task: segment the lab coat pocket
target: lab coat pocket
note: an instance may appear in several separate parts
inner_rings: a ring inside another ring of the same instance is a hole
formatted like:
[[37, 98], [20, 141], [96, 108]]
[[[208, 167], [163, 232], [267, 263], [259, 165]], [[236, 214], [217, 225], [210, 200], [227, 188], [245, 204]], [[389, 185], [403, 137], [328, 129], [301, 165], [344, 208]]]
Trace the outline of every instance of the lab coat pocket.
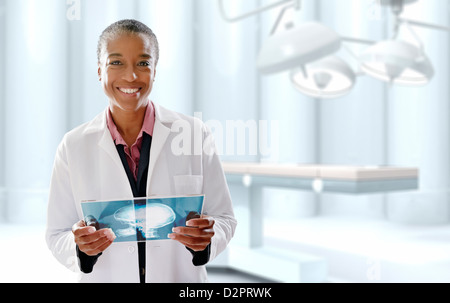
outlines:
[[202, 194], [203, 188], [203, 176], [197, 175], [177, 175], [179, 176], [174, 176], [174, 181], [176, 194], [179, 195], [191, 195]]

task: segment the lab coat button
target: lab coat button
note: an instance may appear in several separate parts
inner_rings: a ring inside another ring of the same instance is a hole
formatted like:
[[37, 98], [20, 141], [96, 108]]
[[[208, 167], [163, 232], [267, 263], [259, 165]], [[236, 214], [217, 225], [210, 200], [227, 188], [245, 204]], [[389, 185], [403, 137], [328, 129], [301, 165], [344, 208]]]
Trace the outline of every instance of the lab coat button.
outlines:
[[134, 253], [135, 249], [133, 246], [129, 246], [128, 249], [129, 253]]

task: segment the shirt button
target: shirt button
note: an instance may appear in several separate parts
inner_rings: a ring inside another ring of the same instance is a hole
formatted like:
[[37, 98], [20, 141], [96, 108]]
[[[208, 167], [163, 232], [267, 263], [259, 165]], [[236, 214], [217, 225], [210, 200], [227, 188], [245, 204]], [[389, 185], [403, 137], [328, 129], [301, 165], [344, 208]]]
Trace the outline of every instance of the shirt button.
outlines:
[[129, 246], [128, 249], [129, 253], [134, 253], [135, 249], [133, 246]]

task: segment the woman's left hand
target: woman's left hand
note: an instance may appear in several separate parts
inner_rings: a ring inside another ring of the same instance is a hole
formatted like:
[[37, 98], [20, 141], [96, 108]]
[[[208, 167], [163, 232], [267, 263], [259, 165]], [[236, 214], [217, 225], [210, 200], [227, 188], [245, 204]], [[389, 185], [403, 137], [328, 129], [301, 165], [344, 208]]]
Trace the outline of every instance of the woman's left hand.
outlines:
[[207, 246], [211, 243], [211, 240], [214, 235], [213, 227], [215, 222], [213, 218], [208, 216], [203, 216], [200, 218], [192, 219], [186, 222], [186, 227], [179, 226], [172, 229], [173, 233], [169, 234], [169, 238], [177, 241], [196, 252], [205, 250]]

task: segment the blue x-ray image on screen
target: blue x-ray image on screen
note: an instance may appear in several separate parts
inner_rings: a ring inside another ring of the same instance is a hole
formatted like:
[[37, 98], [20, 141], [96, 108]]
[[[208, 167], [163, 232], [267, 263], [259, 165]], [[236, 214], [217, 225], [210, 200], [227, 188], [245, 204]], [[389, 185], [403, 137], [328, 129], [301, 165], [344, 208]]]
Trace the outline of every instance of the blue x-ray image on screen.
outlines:
[[85, 221], [94, 222], [99, 229], [107, 228], [111, 228], [116, 236], [115, 242], [144, 241], [169, 239], [168, 234], [172, 232], [172, 228], [178, 226], [185, 226], [187, 221], [200, 216], [203, 208], [204, 196], [189, 196], [187, 197], [149, 198], [141, 198], [130, 200], [112, 201], [84, 202], [81, 204]]

